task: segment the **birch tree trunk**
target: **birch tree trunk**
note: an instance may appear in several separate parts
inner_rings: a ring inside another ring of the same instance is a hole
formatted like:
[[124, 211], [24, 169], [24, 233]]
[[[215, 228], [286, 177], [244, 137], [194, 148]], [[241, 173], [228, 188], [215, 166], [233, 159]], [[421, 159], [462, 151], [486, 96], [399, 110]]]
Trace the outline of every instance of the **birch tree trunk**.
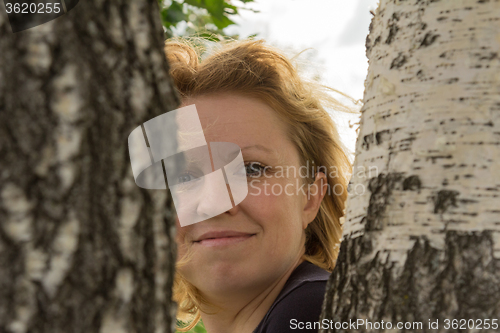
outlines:
[[171, 215], [172, 202], [166, 191], [145, 191], [135, 185], [128, 154], [127, 139], [130, 132], [143, 122], [178, 106], [178, 99], [173, 90], [163, 52], [163, 34], [157, 0], [139, 1], [108, 1], [86, 0], [62, 17], [34, 28], [13, 34], [2, 3], [0, 12], [0, 332], [22, 333], [117, 332], [174, 332], [175, 307], [170, 302], [174, 268], [174, 222]]
[[[373, 18], [366, 44], [369, 68], [365, 85], [364, 102], [344, 226], [344, 237], [336, 267], [329, 281], [321, 319], [333, 320], [320, 332], [383, 332], [499, 332], [500, 328], [492, 326], [492, 320], [500, 321], [500, 17], [500, 0], [381, 0]], [[366, 323], [342, 329], [340, 323], [359, 320], [370, 320], [372, 327]], [[380, 326], [383, 319], [385, 330]]]

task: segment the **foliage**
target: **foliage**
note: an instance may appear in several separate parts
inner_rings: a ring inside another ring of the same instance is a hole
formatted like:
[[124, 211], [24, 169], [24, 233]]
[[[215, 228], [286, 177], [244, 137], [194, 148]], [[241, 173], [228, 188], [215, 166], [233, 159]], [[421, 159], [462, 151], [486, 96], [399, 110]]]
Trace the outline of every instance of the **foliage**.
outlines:
[[[184, 333], [206, 333], [206, 330], [202, 321], [201, 319], [196, 326], [192, 329]], [[183, 332], [176, 331], [176, 333], [181, 333]]]
[[229, 26], [236, 23], [231, 19], [240, 14], [240, 10], [247, 10], [256, 11], [245, 6], [248, 3], [254, 2], [254, 0], [239, 0], [244, 6], [236, 6], [234, 0], [159, 0], [161, 8], [161, 16], [167, 38], [178, 36], [199, 36], [211, 41], [217, 41], [229, 38], [238, 39], [239, 35], [226, 35], [223, 30]]

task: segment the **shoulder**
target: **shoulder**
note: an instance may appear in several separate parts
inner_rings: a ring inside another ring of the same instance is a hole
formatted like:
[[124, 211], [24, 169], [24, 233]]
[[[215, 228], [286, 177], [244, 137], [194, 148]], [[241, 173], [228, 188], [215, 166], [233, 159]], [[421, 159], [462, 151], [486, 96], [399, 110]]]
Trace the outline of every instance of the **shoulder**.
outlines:
[[308, 282], [295, 289], [291, 292], [279, 302], [270, 314], [268, 320], [268, 332], [277, 332], [281, 333], [288, 332], [317, 332], [317, 329], [307, 329], [308, 324], [312, 328], [315, 322], [318, 322], [324, 298], [327, 281], [315, 281]]
[[329, 273], [314, 265], [307, 263], [292, 275], [281, 293], [255, 332], [262, 333], [267, 332], [271, 333], [306, 332], [319, 332], [312, 325], [318, 322], [322, 307]]

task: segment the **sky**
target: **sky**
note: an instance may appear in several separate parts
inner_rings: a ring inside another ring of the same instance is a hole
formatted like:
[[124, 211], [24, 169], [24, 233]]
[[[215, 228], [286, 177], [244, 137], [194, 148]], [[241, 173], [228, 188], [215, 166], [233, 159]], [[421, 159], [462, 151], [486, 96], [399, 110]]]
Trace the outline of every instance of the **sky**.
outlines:
[[[315, 66], [309, 65], [309, 76], [319, 76], [322, 83], [345, 93], [357, 100], [363, 99], [364, 83], [368, 67], [368, 63], [365, 53], [365, 42], [371, 18], [370, 10], [375, 11], [378, 0], [255, 0], [256, 2], [245, 5], [260, 12], [258, 13], [246, 10], [240, 10], [240, 16], [233, 19], [237, 24], [226, 28], [225, 32], [229, 34], [239, 34], [241, 39], [257, 32], [257, 38], [262, 38], [271, 44], [294, 54], [312, 47], [301, 55]], [[344, 113], [332, 112], [332, 116], [338, 124], [341, 136], [351, 153], [354, 152], [356, 137], [355, 127], [349, 128], [349, 122], [354, 123], [358, 121], [360, 115], [348, 115]], [[333, 95], [344, 101], [340, 96]]]

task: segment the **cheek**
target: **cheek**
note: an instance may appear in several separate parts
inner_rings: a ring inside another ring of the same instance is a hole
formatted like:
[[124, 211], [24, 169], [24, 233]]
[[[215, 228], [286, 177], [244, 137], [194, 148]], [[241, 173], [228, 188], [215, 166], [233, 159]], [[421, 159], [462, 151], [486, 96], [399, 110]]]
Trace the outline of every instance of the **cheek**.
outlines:
[[289, 235], [301, 228], [301, 217], [300, 198], [295, 193], [295, 187], [290, 186], [287, 188], [289, 195], [285, 192], [285, 182], [272, 182], [268, 181], [266, 186], [261, 183], [254, 183], [253, 188], [249, 184], [249, 191], [248, 195], [240, 205], [242, 210], [255, 221], [261, 225], [265, 231], [276, 233], [280, 235]]

